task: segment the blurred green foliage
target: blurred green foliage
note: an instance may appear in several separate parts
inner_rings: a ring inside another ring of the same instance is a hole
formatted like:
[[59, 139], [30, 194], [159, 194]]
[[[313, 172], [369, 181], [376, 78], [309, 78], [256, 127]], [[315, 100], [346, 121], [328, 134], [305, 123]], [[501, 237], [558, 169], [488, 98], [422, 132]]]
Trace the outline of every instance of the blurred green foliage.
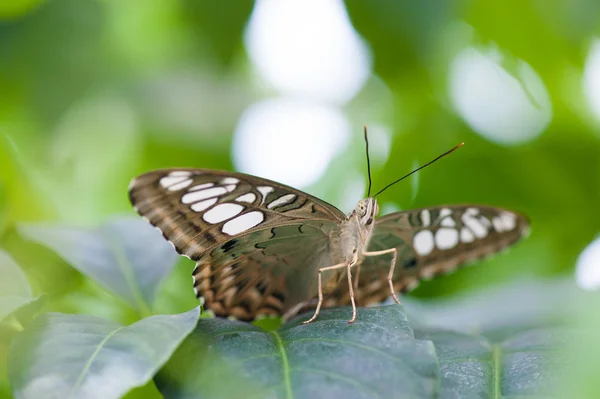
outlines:
[[[485, 203], [520, 210], [532, 218], [532, 236], [508, 254], [421, 286], [414, 296], [439, 296], [529, 276], [572, 275], [578, 254], [600, 232], [600, 125], [584, 95], [582, 76], [591, 43], [600, 32], [600, 3], [594, 0], [388, 1], [346, 0], [346, 7], [352, 24], [371, 49], [375, 76], [345, 108], [355, 131], [348, 150], [333, 160], [325, 178], [307, 189], [333, 203], [345, 189], [331, 183], [343, 180], [346, 162], [363, 166], [361, 127], [366, 120], [377, 120], [391, 127], [393, 140], [388, 162], [375, 166], [374, 179], [378, 187], [464, 140], [465, 148], [421, 173], [416, 193], [409, 182], [389, 190], [380, 198], [403, 209], [446, 203]], [[243, 33], [254, 3], [248, 0], [217, 2], [186, 0], [11, 0], [0, 4], [0, 245], [14, 257], [26, 273], [35, 295], [48, 292], [47, 310], [108, 316], [123, 324], [137, 321], [137, 315], [44, 247], [24, 240], [15, 228], [21, 222], [56, 221], [93, 227], [118, 213], [132, 213], [126, 194], [129, 179], [152, 168], [182, 166], [233, 170], [230, 154], [233, 132], [246, 106], [277, 94], [258, 85], [243, 46]], [[484, 139], [457, 115], [448, 98], [448, 69], [461, 45], [450, 32], [457, 23], [470, 25], [475, 33], [468, 46], [497, 46], [505, 56], [503, 66], [513, 74], [516, 60], [524, 60], [536, 71], [546, 86], [552, 105], [552, 119], [541, 136], [524, 144], [505, 146]], [[162, 312], [181, 312], [194, 306], [188, 279], [192, 263], [183, 259], [160, 291], [158, 301]], [[382, 84], [390, 97], [380, 98]], [[189, 123], [190, 109], [197, 119]], [[0, 385], [9, 396], [7, 385]]]

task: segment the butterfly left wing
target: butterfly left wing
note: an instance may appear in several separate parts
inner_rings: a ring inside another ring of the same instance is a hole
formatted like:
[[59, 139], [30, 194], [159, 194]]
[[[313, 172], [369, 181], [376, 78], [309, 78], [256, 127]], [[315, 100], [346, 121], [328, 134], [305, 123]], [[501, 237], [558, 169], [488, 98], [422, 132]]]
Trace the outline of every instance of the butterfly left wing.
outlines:
[[316, 294], [316, 277], [318, 268], [332, 265], [330, 234], [346, 216], [341, 211], [329, 204], [299, 190], [265, 179], [240, 173], [200, 169], [181, 168], [151, 171], [134, 179], [129, 190], [130, 199], [137, 212], [158, 228], [179, 253], [198, 262], [194, 271], [194, 290], [198, 298], [204, 298], [205, 306], [220, 316], [232, 315], [244, 320], [252, 320], [258, 315], [283, 313], [296, 304]]
[[193, 260], [198, 260], [205, 250], [255, 229], [263, 229], [283, 224], [290, 224], [308, 219], [336, 223], [344, 219], [345, 215], [337, 208], [308, 194], [276, 182], [240, 173], [204, 169], [181, 168], [151, 171], [135, 178], [129, 187], [129, 197], [136, 211], [161, 231], [164, 237], [173, 244], [177, 252]]
[[[462, 205], [426, 208], [389, 214], [377, 219], [375, 229], [368, 248], [369, 251], [378, 251], [393, 248], [397, 249], [397, 258], [393, 280], [395, 292], [406, 292], [415, 288], [421, 280], [454, 271], [459, 266], [496, 253], [515, 243], [529, 232], [529, 222], [523, 215], [503, 209], [485, 206]], [[359, 304], [363, 306], [381, 301], [390, 296], [387, 279], [392, 254], [373, 257], [365, 257], [356, 273], [358, 280], [356, 295]], [[337, 306], [350, 303], [347, 285], [341, 282], [327, 301], [325, 306]]]

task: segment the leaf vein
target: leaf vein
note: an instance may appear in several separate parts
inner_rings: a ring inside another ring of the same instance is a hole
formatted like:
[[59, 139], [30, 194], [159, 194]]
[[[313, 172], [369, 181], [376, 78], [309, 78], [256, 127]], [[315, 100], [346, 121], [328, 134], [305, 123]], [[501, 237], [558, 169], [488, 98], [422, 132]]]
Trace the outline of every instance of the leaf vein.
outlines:
[[337, 373], [334, 373], [323, 370], [316, 369], [298, 368], [294, 368], [295, 371], [300, 371], [305, 372], [325, 375], [345, 382], [356, 387], [360, 388], [364, 391], [368, 392], [370, 397], [374, 397], [383, 398], [379, 393], [366, 385], [355, 380], [356, 379], [349, 378]]
[[101, 350], [108, 340], [112, 337], [119, 331], [126, 327], [121, 326], [110, 333], [102, 340], [96, 349], [92, 354], [86, 363], [81, 372], [73, 387], [70, 392], [68, 397], [72, 398], [74, 393], [78, 390], [82, 382], [84, 377], [90, 369], [91, 365]]
[[493, 349], [492, 354], [493, 380], [494, 378], [493, 385], [493, 395], [492, 393], [493, 398], [498, 399], [501, 397], [501, 391], [500, 393], [501, 387], [500, 381], [501, 375], [500, 365], [501, 355], [501, 347], [496, 344], [492, 345]]
[[281, 358], [282, 364], [284, 382], [286, 391], [286, 395], [288, 399], [293, 399], [292, 388], [291, 390], [290, 370], [287, 355], [283, 346], [283, 342], [280, 335], [277, 331], [271, 331], [270, 334], [275, 338], [277, 346], [279, 350]]

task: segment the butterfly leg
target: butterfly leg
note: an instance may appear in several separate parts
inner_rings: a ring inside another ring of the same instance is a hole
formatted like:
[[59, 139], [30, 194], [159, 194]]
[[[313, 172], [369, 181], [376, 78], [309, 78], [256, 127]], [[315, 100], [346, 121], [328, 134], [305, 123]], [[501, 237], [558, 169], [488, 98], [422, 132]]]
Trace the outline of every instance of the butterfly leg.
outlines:
[[352, 281], [351, 268], [356, 264], [357, 260], [357, 254], [355, 251], [353, 261], [347, 266], [347, 272], [349, 289], [349, 293], [351, 301], [353, 311], [352, 318], [347, 323], [351, 324], [355, 322], [357, 313], [354, 294], [354, 290]]
[[314, 315], [308, 320], [301, 324], [308, 324], [316, 319], [320, 311], [321, 306], [323, 301], [322, 284], [322, 272], [330, 270], [340, 269], [341, 268], [348, 267], [347, 263], [344, 262], [336, 265], [322, 268], [318, 269], [318, 301], [316, 309]]
[[353, 277], [353, 287], [356, 292], [358, 286], [360, 275], [361, 267], [361, 263], [360, 263], [356, 265], [356, 271], [354, 276]]
[[316, 304], [317, 303], [317, 299], [316, 298], [312, 298], [312, 299], [298, 303], [288, 310], [282, 315], [282, 320], [284, 323], [286, 322], [296, 315], [297, 315], [300, 310], [306, 306], [312, 306]]
[[362, 256], [378, 256], [391, 253], [393, 254], [390, 269], [387, 278], [391, 294], [394, 300], [397, 304], [401, 304], [397, 297], [393, 287], [393, 278], [394, 272], [397, 256], [397, 248], [391, 248], [391, 249], [379, 251], [369, 252], [364, 252]]

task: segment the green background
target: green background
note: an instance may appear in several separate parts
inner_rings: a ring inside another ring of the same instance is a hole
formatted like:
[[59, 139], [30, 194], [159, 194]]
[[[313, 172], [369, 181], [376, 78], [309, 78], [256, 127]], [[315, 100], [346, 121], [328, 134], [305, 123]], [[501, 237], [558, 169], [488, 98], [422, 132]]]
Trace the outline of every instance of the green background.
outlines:
[[[351, 123], [352, 135], [344, 152], [338, 153], [324, 177], [305, 190], [335, 204], [347, 188], [333, 183], [344, 180], [347, 164], [364, 170], [362, 124], [371, 120], [388, 126], [393, 136], [388, 161], [374, 165], [373, 174], [376, 189], [464, 140], [466, 145], [451, 156], [420, 173], [418, 180], [406, 181], [383, 193], [380, 200], [402, 209], [449, 203], [480, 203], [505, 207], [526, 213], [532, 221], [532, 235], [514, 249], [481, 265], [421, 285], [412, 295], [422, 297], [445, 296], [521, 279], [559, 275], [572, 279], [578, 255], [598, 234], [600, 223], [600, 124], [584, 92], [584, 72], [594, 39], [600, 32], [600, 3], [594, 0], [468, 1], [345, 1], [352, 25], [370, 49], [374, 74], [355, 98], [341, 107]], [[248, 106], [280, 95], [275, 89], [256, 85], [256, 74], [244, 48], [243, 33], [253, 8], [253, 1], [155, 0], [11, 0], [0, 3], [0, 246], [7, 250], [25, 271], [35, 292], [49, 293], [45, 310], [96, 315], [129, 324], [137, 315], [47, 249], [24, 240], [16, 231], [17, 223], [51, 221], [92, 227], [116, 215], [133, 214], [126, 195], [129, 179], [152, 168], [182, 166], [234, 170], [230, 146], [241, 115]], [[466, 46], [497, 51], [503, 56], [498, 65], [520, 83], [519, 65], [523, 60], [536, 72], [546, 88], [551, 105], [551, 119], [539, 136], [519, 143], [501, 144], [484, 138], [454, 110], [448, 87], [452, 59]], [[207, 103], [220, 114], [220, 119], [189, 125], [172, 114], [156, 85], [167, 85], [170, 97], [188, 95], [181, 84], [169, 88], [168, 84], [191, 75], [202, 87], [185, 106], [204, 116]], [[159, 294], [158, 312], [182, 312], [195, 306], [189, 279], [192, 263], [183, 259]], [[466, 42], [458, 41], [455, 28], [469, 26], [473, 33]]]

